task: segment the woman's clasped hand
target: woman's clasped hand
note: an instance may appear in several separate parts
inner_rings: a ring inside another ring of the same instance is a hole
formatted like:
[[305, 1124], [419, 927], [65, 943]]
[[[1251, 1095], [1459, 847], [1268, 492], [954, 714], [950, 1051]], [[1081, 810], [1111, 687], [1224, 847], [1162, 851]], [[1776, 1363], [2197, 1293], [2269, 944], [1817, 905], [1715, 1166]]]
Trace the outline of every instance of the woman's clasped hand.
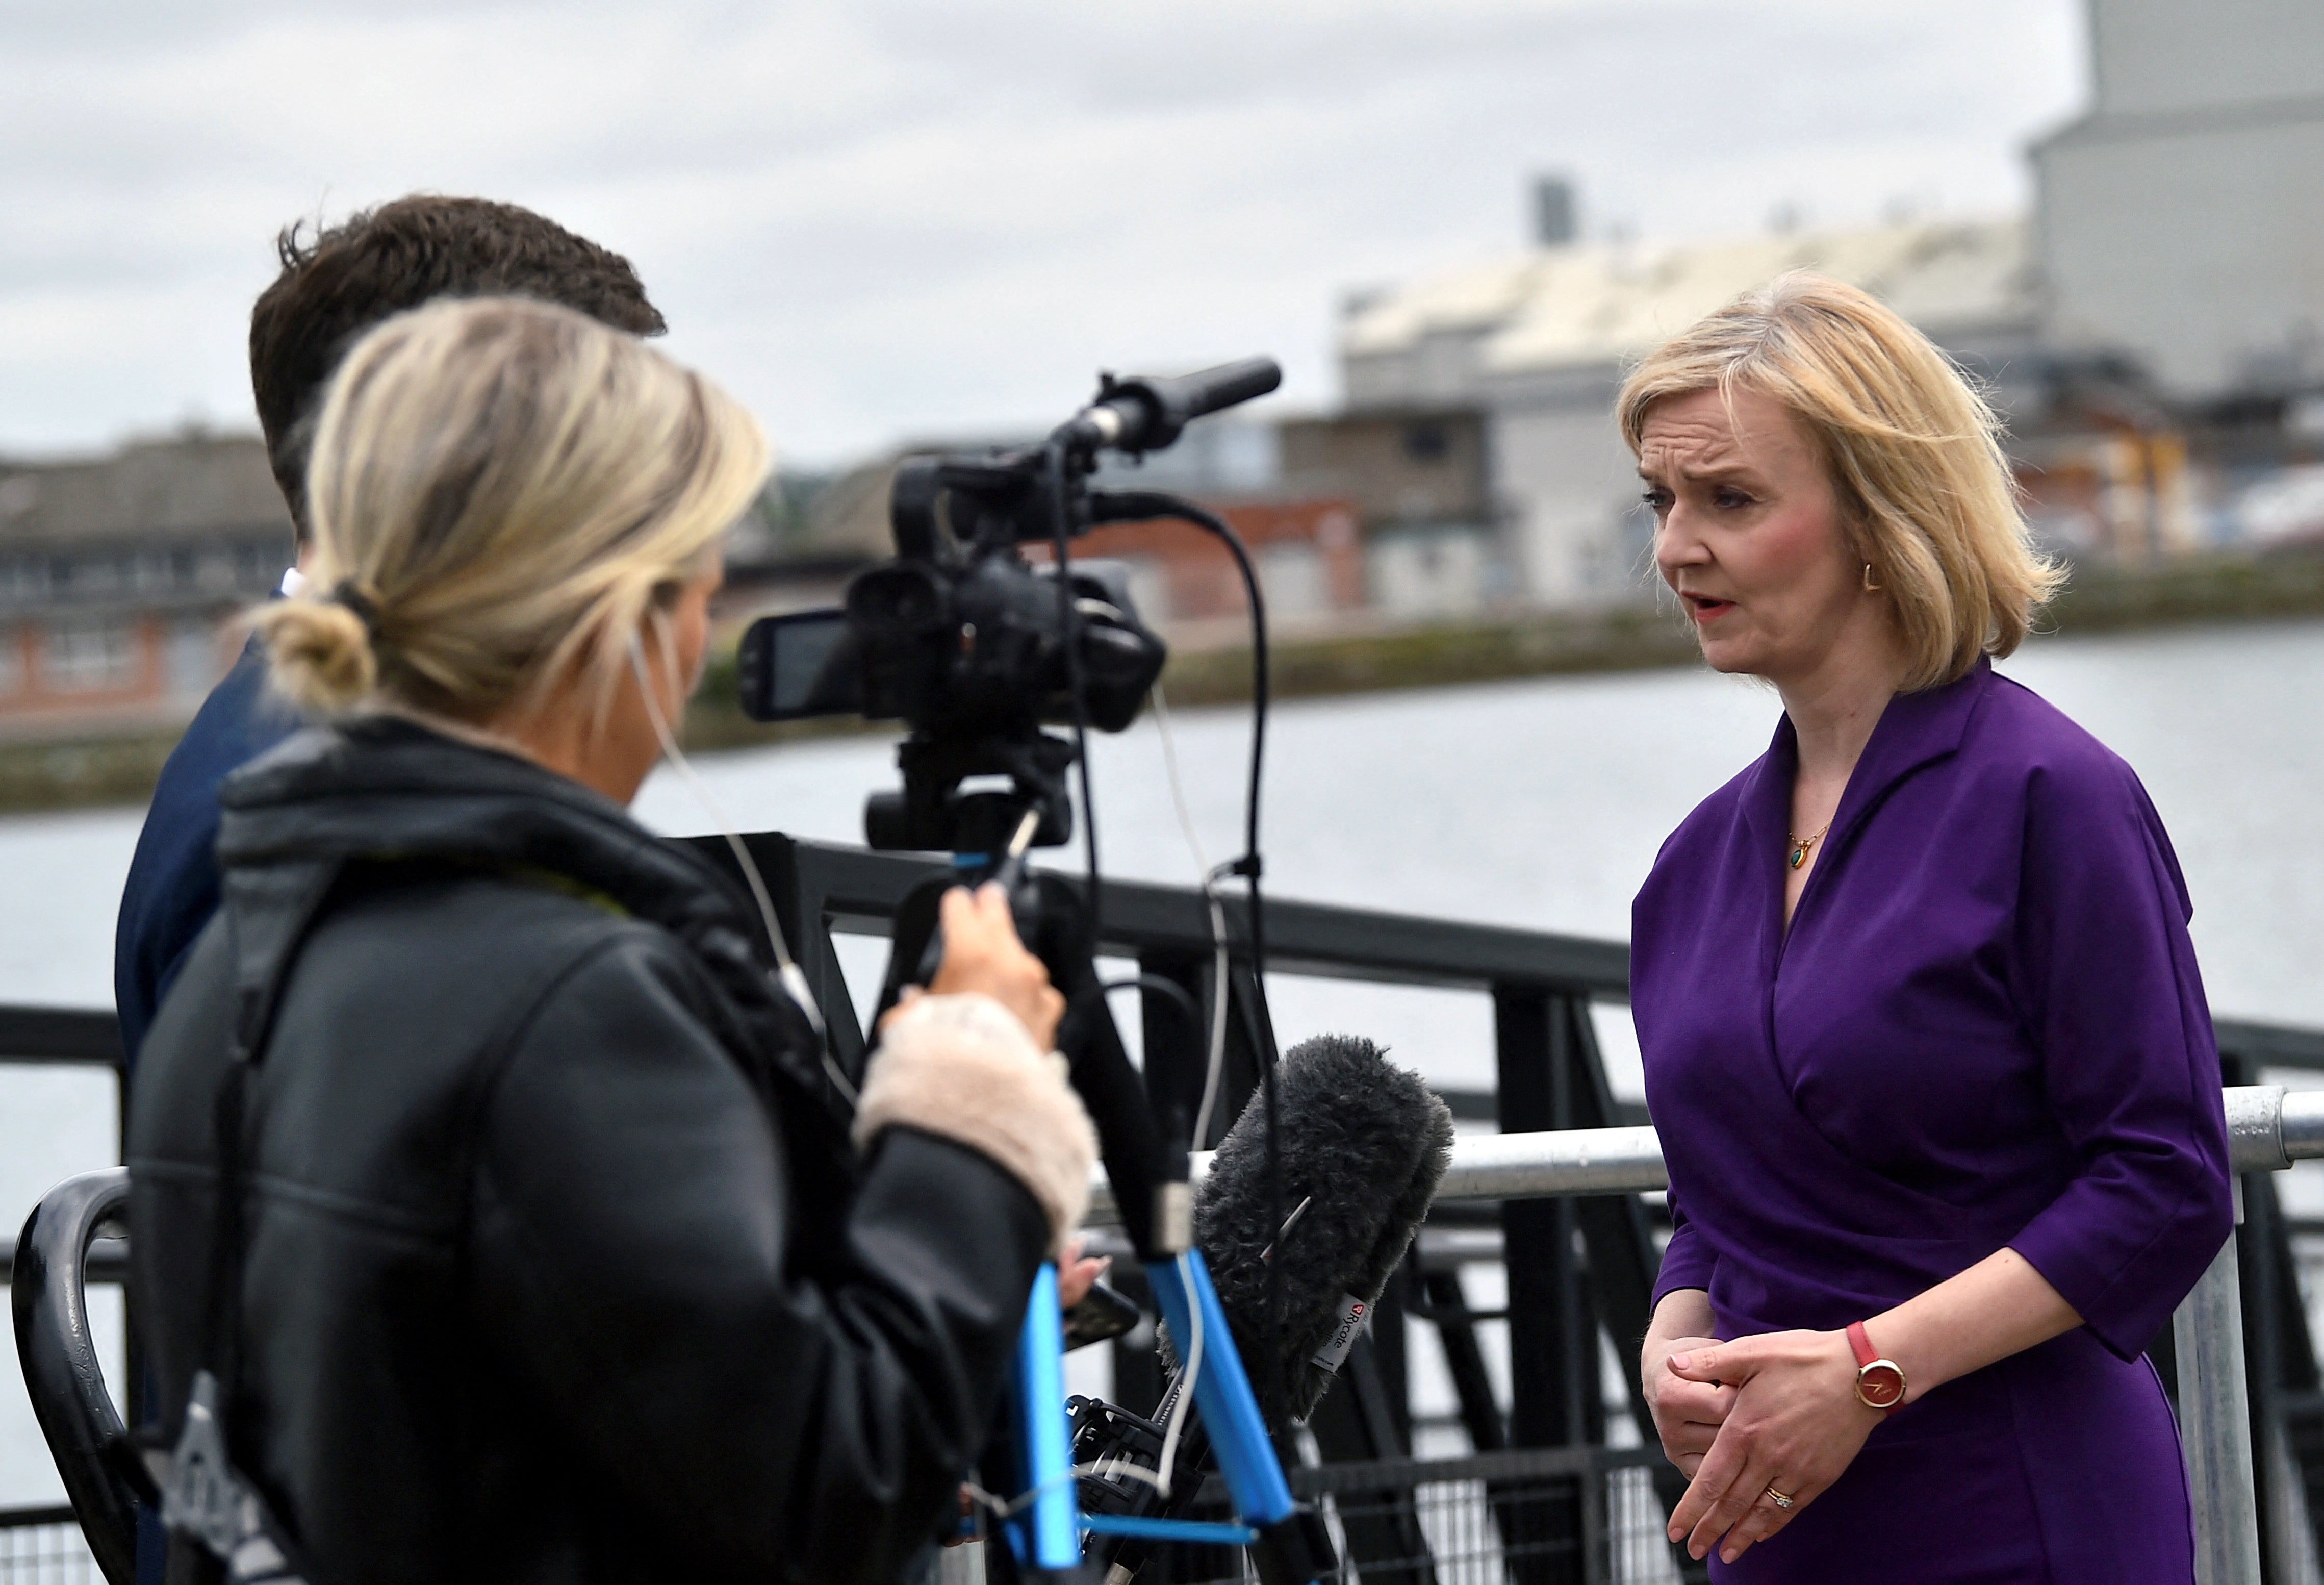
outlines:
[[[1860, 1402], [1854, 1390], [1855, 1361], [1844, 1333], [1791, 1330], [1734, 1339], [1687, 1339], [1665, 1356], [1655, 1419], [1662, 1427], [1661, 1400], [1671, 1398], [1704, 1412], [1721, 1412], [1706, 1451], [1691, 1451], [1707, 1428], [1692, 1416], [1680, 1427], [1683, 1453], [1665, 1429], [1665, 1446], [1692, 1482], [1670, 1519], [1669, 1534], [1700, 1560], [1718, 1546], [1723, 1561], [1732, 1563], [1752, 1544], [1775, 1534], [1840, 1477], [1882, 1416]], [[1791, 1500], [1788, 1508], [1773, 1500], [1771, 1490]]]

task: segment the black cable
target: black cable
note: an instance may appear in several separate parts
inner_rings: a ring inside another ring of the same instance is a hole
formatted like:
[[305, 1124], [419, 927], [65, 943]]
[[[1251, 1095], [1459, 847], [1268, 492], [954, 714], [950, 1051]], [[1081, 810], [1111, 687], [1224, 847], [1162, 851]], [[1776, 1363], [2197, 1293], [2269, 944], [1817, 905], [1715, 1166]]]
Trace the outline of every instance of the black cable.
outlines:
[[1199, 1047], [1204, 1033], [1200, 1009], [1191, 994], [1176, 981], [1157, 974], [1141, 974], [1130, 978], [1102, 983], [1096, 987], [1103, 994], [1130, 988], [1159, 994], [1185, 1018]]
[[1045, 448], [1044, 465], [1051, 507], [1053, 547], [1058, 588], [1059, 626], [1065, 645], [1081, 795], [1088, 894], [1087, 910], [1090, 949], [1094, 960], [1101, 939], [1102, 909], [1096, 817], [1088, 747], [1085, 685], [1082, 664], [1080, 613], [1073, 597], [1069, 563], [1069, 545], [1073, 526], [1066, 491], [1066, 442], [1053, 438]]
[[[1263, 596], [1255, 566], [1239, 535], [1222, 518], [1190, 500], [1157, 491], [1109, 492], [1093, 498], [1103, 505], [1102, 521], [1134, 521], [1176, 517], [1219, 537], [1235, 561], [1247, 594], [1252, 622], [1252, 728], [1246, 797], [1244, 856], [1224, 868], [1247, 879], [1251, 908], [1251, 949], [1255, 968], [1264, 968], [1264, 930], [1259, 900], [1259, 802], [1270, 685], [1268, 644]], [[1263, 1058], [1272, 1061], [1271, 1039]], [[1265, 995], [1263, 982], [1259, 995], [1263, 1005]]]
[[[1244, 855], [1224, 868], [1245, 878], [1253, 996], [1246, 1013], [1247, 1030], [1258, 1061], [1268, 1143], [1269, 1226], [1281, 1228], [1287, 1197], [1283, 1177], [1273, 1026], [1265, 978], [1266, 950], [1259, 837], [1261, 776], [1269, 694], [1268, 635], [1263, 592], [1250, 552], [1230, 524], [1197, 503], [1161, 492], [1109, 492], [1103, 498], [1103, 520], [1178, 518], [1218, 537], [1234, 559], [1245, 587], [1252, 625], [1252, 733], [1246, 800]], [[1283, 1298], [1280, 1271], [1268, 1262], [1268, 1350], [1270, 1359], [1280, 1359]], [[1276, 1396], [1271, 1376], [1268, 1395]]]

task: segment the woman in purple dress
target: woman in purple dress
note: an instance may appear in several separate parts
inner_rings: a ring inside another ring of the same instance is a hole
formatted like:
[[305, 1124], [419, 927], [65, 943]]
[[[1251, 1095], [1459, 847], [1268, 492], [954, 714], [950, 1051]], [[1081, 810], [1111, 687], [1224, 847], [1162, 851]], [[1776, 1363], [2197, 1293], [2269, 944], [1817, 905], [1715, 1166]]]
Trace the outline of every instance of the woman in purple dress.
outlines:
[[1645, 361], [1622, 391], [1618, 414], [1657, 518], [1657, 566], [1692, 618], [1709, 664], [1771, 682], [1785, 710], [1767, 753], [1698, 807], [1666, 843], [1636, 903], [1632, 993], [1651, 1109], [1668, 1156], [1673, 1222], [1640, 1367], [1666, 1451], [1692, 1480], [1671, 1529], [1728, 1580], [2185, 1584], [2193, 1570], [2189, 1496], [2173, 1419], [2144, 1349], [2232, 1227], [2219, 1067], [2186, 923], [2190, 905], [2167, 836], [2131, 769], [2053, 708], [1990, 667], [2016, 645], [2058, 574], [2030, 550], [1990, 410], [1918, 331], [1857, 290], [1794, 274], [1712, 315]]

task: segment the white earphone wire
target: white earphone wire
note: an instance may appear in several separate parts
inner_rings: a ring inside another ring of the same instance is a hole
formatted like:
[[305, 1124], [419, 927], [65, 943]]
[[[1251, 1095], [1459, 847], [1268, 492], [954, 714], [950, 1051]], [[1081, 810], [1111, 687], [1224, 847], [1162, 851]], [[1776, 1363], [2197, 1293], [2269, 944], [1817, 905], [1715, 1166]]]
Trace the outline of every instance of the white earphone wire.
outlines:
[[[632, 634], [629, 649], [632, 667], [663, 756], [686, 784], [719, 830], [737, 863], [755, 903], [768, 941], [777, 960], [779, 982], [810, 1020], [820, 1043], [827, 1034], [825, 1023], [805, 976], [791, 955], [761, 872], [731, 820], [678, 744], [651, 682], [640, 635]], [[820, 1054], [827, 1076], [852, 1104], [857, 1092], [824, 1045]], [[664, 617], [659, 610], [653, 613], [671, 672], [677, 670]]]

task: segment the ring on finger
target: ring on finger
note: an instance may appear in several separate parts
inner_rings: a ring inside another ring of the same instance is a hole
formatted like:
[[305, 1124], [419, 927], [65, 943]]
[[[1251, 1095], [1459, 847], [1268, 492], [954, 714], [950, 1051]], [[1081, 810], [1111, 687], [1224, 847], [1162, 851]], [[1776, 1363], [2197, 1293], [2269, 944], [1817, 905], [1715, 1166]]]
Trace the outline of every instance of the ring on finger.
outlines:
[[1794, 1507], [1796, 1500], [1794, 1497], [1781, 1492], [1771, 1483], [1766, 1488], [1763, 1496], [1775, 1506], [1778, 1509], [1787, 1511]]

